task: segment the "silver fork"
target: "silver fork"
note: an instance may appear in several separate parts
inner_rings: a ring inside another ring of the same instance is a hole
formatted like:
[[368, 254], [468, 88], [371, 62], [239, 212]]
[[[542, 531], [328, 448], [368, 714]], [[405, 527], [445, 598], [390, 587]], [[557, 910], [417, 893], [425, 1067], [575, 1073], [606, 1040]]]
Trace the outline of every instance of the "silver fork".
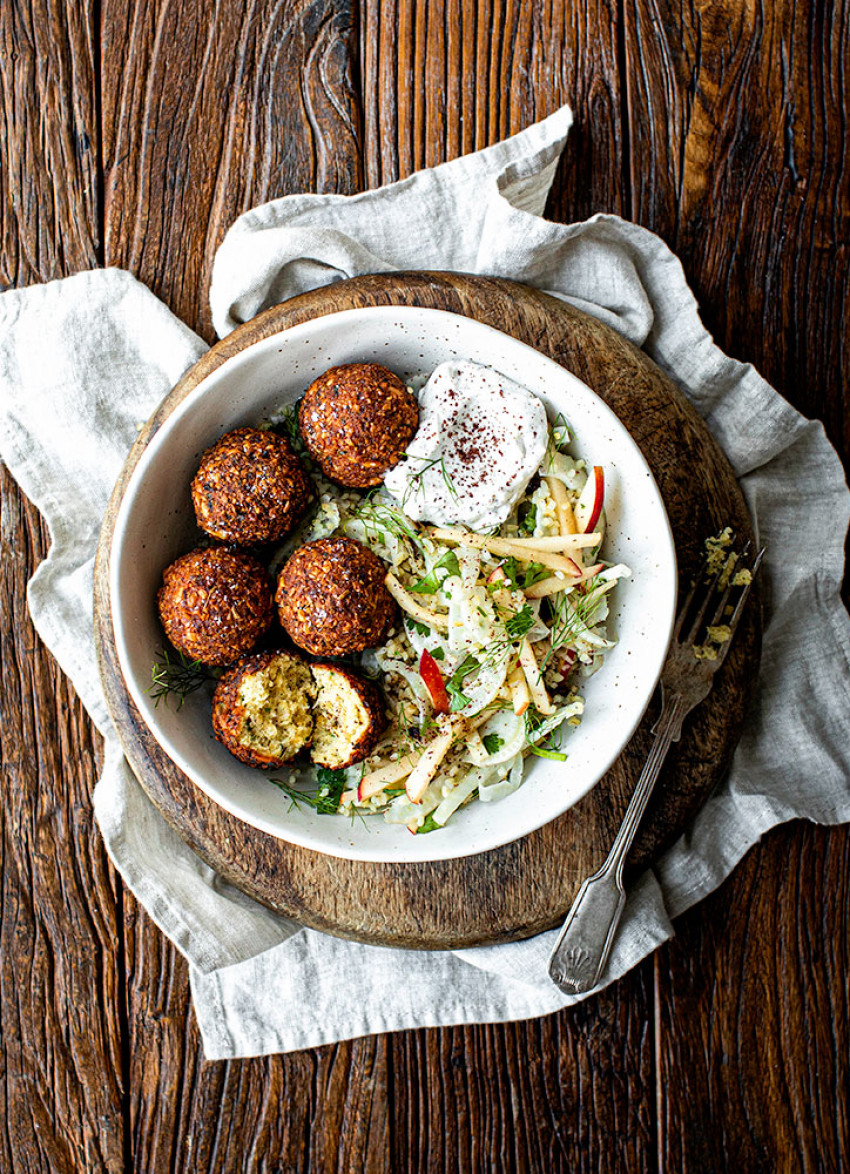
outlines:
[[[679, 612], [661, 678], [662, 696], [661, 713], [652, 731], [656, 739], [645, 764], [608, 857], [600, 869], [584, 881], [567, 916], [549, 961], [549, 976], [566, 993], [581, 993], [595, 986], [604, 970], [626, 898], [622, 877], [624, 862], [671, 743], [680, 739], [684, 719], [711, 691], [714, 676], [726, 657], [752, 585], [762, 561], [765, 548], [760, 549], [749, 568], [743, 564], [751, 549], [748, 542], [738, 557], [731, 575], [723, 575], [729, 556], [711, 580], [706, 579], [705, 564]], [[694, 651], [707, 626], [717, 627], [725, 624], [730, 630], [729, 638], [718, 645], [716, 659], [698, 659]], [[749, 569], [751, 582], [734, 589], [731, 582], [741, 569]], [[731, 617], [724, 619], [732, 591], [739, 592]], [[706, 620], [714, 600], [713, 618]]]

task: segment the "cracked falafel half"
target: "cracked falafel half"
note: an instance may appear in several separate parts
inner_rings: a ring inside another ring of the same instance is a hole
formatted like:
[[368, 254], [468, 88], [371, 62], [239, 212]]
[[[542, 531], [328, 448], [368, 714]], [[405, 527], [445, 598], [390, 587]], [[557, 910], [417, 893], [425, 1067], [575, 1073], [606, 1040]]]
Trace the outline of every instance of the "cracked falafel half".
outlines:
[[199, 527], [218, 540], [242, 546], [262, 545], [278, 541], [290, 533], [305, 514], [312, 494], [311, 484], [303, 465], [285, 437], [273, 432], [244, 427], [229, 432], [203, 454], [198, 470], [191, 484], [191, 497]]
[[251, 766], [263, 768], [276, 768], [284, 765], [310, 744], [314, 726], [312, 707], [317, 691], [310, 669], [302, 657], [283, 651], [268, 651], [243, 657], [220, 680], [213, 695], [212, 722], [216, 738], [236, 757]]
[[244, 657], [221, 679], [213, 695], [212, 722], [216, 738], [236, 757], [251, 766], [265, 769], [282, 767], [308, 747], [314, 764], [337, 770], [363, 760], [372, 752], [387, 723], [379, 693], [374, 684], [348, 669], [330, 664], [308, 665], [299, 655], [285, 651], [270, 651]]
[[378, 689], [374, 683], [339, 665], [315, 663], [310, 666], [317, 692], [314, 708], [314, 728], [310, 756], [313, 763], [332, 769], [340, 769], [362, 761], [372, 753], [387, 724], [385, 712]]
[[387, 471], [400, 461], [418, 428], [419, 412], [417, 400], [397, 375], [379, 364], [354, 363], [333, 367], [320, 376], [307, 388], [299, 410], [299, 430], [307, 448], [330, 479], [346, 487], [365, 488], [379, 485]]
[[303, 545], [292, 554], [281, 570], [275, 596], [280, 622], [295, 644], [318, 657], [338, 657], [382, 644], [397, 616], [397, 606], [385, 585], [386, 567], [372, 551], [354, 539], [339, 536], [317, 540]]
[[163, 571], [163, 581], [157, 595], [157, 607], [165, 634], [174, 647], [192, 659], [211, 666], [227, 666], [252, 649], [271, 625], [274, 613], [270, 579], [265, 568], [249, 553], [219, 546], [194, 550], [180, 557]]

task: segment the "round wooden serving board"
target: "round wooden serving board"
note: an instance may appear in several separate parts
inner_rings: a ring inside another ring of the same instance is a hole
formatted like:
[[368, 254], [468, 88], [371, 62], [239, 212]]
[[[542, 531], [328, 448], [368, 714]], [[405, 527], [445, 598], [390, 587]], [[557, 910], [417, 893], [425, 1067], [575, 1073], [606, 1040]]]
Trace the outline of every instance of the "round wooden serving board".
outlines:
[[[240, 821], [218, 806], [178, 770], [155, 741], [129, 697], [116, 659], [108, 593], [108, 558], [117, 508], [132, 470], [158, 426], [203, 378], [244, 346], [312, 318], [347, 309], [389, 304], [426, 306], [472, 317], [510, 334], [564, 365], [600, 395], [623, 421], [643, 451], [663, 494], [675, 537], [681, 583], [688, 583], [698, 564], [703, 538], [730, 524], [740, 536], [752, 537], [750, 518], [730, 466], [698, 415], [667, 376], [643, 353], [601, 322], [547, 295], [510, 281], [447, 273], [413, 272], [353, 279], [300, 296], [264, 312], [212, 348], [167, 396], [139, 436], [116, 486], [103, 526], [96, 568], [95, 611], [102, 676], [111, 713], [132, 769], [157, 808], [193, 849], [222, 877], [279, 913], [331, 934], [380, 944], [428, 949], [453, 948], [522, 938], [554, 926], [563, 919], [582, 880], [599, 866], [607, 853], [650, 745], [656, 702], [613, 769], [570, 811], [532, 834], [497, 850], [456, 860], [406, 865], [365, 863], [332, 857], [287, 844]], [[748, 686], [757, 672], [760, 644], [759, 608], [754, 598], [712, 694], [686, 723], [684, 736], [668, 758], [630, 858], [632, 870], [650, 864], [680, 834], [724, 772], [740, 733]]]

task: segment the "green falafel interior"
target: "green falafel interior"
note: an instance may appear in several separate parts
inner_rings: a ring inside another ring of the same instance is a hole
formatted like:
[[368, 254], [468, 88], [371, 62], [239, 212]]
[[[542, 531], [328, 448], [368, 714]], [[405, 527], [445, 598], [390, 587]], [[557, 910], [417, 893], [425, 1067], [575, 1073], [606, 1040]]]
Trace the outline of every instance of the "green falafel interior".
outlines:
[[240, 740], [244, 746], [271, 758], [288, 761], [310, 742], [314, 724], [310, 704], [317, 693], [309, 668], [298, 659], [281, 656], [275, 658], [267, 667], [245, 675], [238, 688], [238, 699], [244, 711]]
[[338, 769], [351, 763], [353, 752], [364, 750], [374, 725], [374, 717], [352, 683], [351, 675], [327, 666], [316, 665], [311, 669], [318, 689], [314, 712], [315, 721], [311, 757], [314, 763], [333, 769]]

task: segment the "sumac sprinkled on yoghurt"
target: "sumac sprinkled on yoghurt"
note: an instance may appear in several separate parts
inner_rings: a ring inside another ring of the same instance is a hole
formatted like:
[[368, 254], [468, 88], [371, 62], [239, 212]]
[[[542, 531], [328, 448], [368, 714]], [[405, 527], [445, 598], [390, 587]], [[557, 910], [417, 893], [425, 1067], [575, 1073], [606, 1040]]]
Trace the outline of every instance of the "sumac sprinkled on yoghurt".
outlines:
[[420, 424], [403, 460], [385, 475], [385, 487], [401, 503], [407, 517], [444, 525], [458, 521], [475, 530], [487, 530], [506, 521], [544, 457], [549, 436], [544, 404], [524, 387], [491, 368], [469, 361], [443, 363], [435, 369], [419, 396]]

